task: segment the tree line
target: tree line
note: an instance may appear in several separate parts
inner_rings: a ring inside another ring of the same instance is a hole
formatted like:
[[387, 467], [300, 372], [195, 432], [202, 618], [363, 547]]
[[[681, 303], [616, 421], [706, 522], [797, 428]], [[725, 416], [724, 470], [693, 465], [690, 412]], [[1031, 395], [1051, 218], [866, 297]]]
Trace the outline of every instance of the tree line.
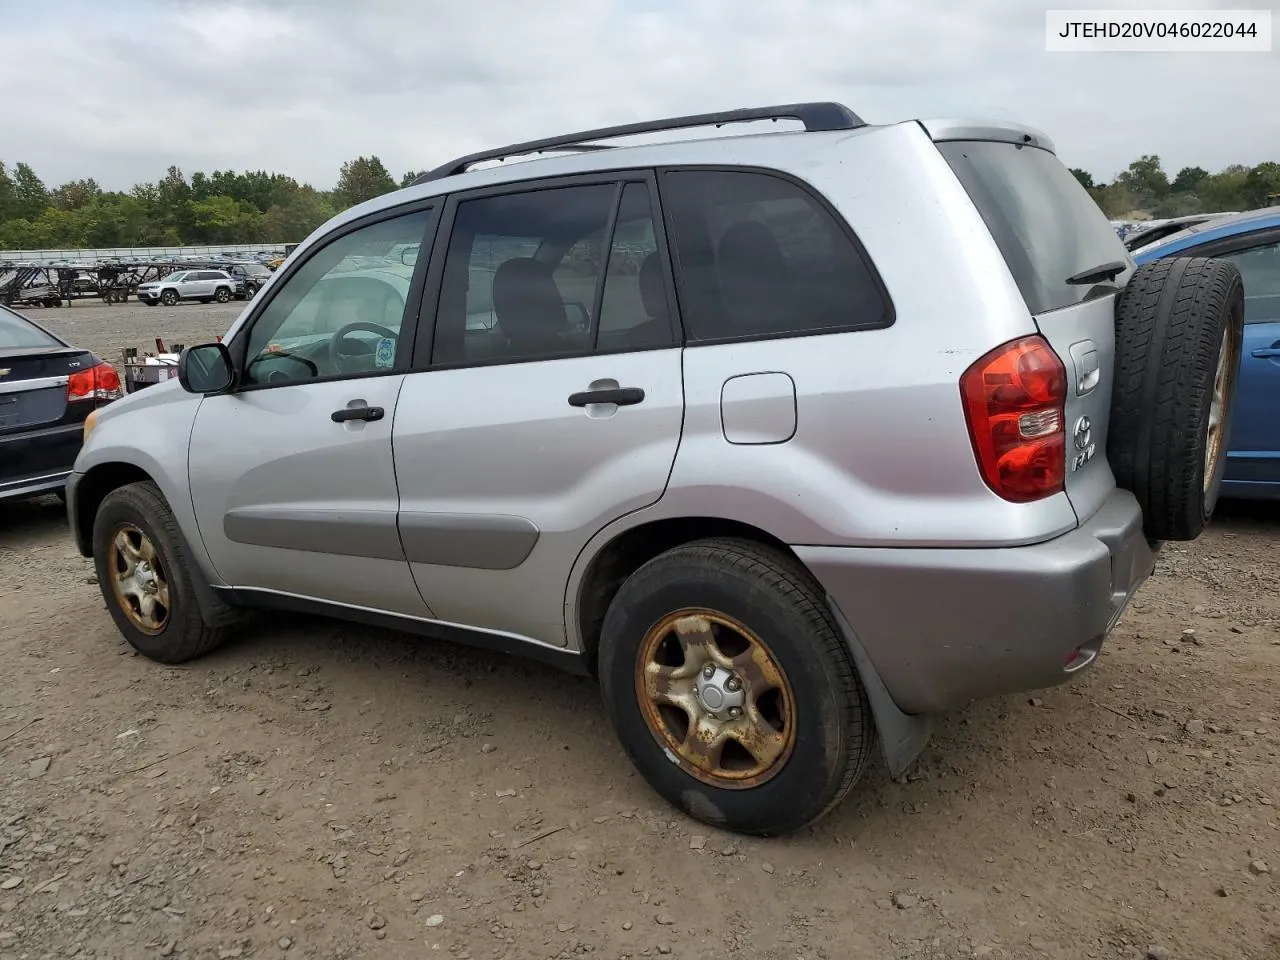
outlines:
[[1162, 168], [1160, 158], [1155, 155], [1143, 155], [1109, 183], [1096, 182], [1088, 172], [1073, 167], [1072, 172], [1108, 216], [1113, 219], [1125, 218], [1134, 213], [1145, 213], [1155, 218], [1168, 218], [1203, 213], [1249, 210], [1280, 203], [1280, 163], [1264, 162], [1252, 167], [1233, 165], [1213, 174], [1198, 166], [1181, 168], [1171, 179]]
[[195, 173], [188, 178], [174, 165], [159, 182], [138, 184], [128, 191], [105, 191], [92, 178], [74, 181], [49, 189], [29, 164], [18, 162], [10, 168], [0, 160], [0, 249], [90, 248], [297, 242], [341, 210], [411, 183], [418, 173], [409, 171], [397, 183], [377, 156], [357, 158], [342, 165], [335, 188], [324, 191], [285, 175], [263, 171]]
[[[49, 190], [29, 164], [18, 162], [11, 169], [0, 160], [0, 249], [83, 248], [297, 242], [342, 209], [410, 184], [418, 173], [410, 170], [397, 182], [377, 156], [363, 157], [342, 164], [335, 188], [326, 192], [282, 174], [263, 171], [195, 173], [188, 178], [174, 165], [159, 182], [138, 184], [128, 191], [105, 191], [92, 179], [76, 180]], [[1140, 212], [1160, 218], [1207, 212], [1252, 209], [1280, 202], [1280, 163], [1265, 162], [1253, 167], [1234, 165], [1213, 174], [1200, 167], [1184, 167], [1170, 180], [1156, 155], [1143, 155], [1109, 183], [1098, 182], [1086, 170], [1071, 169], [1109, 218], [1118, 219]]]

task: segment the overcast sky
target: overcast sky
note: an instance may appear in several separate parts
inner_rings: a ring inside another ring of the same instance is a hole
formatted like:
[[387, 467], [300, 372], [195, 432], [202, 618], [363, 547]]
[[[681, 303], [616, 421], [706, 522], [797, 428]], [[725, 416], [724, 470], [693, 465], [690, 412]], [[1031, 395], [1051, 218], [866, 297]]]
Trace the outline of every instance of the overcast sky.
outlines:
[[49, 185], [91, 176], [112, 190], [159, 178], [172, 163], [187, 172], [228, 168], [275, 170], [328, 189], [345, 159], [377, 153], [396, 177], [486, 146], [612, 123], [755, 104], [817, 99], [841, 100], [872, 122], [931, 116], [988, 116], [1018, 120], [1048, 131], [1066, 162], [1108, 179], [1143, 152], [1159, 153], [1167, 170], [1280, 160], [1280, 48], [1261, 54], [1049, 54], [1044, 51], [1045, 7], [1248, 7], [1277, 10], [1278, 0], [1241, 2], [1037, 3], [1026, 0], [219, 0], [22, 0], [22, 29], [9, 8], [0, 38], [0, 160], [30, 162]]

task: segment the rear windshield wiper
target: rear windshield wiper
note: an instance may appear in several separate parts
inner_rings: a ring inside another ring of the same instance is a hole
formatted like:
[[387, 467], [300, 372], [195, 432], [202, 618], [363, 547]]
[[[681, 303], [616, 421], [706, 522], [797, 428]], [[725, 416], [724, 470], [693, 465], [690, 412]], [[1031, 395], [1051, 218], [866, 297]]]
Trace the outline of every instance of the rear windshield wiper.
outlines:
[[1113, 280], [1127, 269], [1128, 265], [1122, 261], [1112, 261], [1079, 272], [1067, 278], [1065, 282], [1070, 285], [1090, 285]]

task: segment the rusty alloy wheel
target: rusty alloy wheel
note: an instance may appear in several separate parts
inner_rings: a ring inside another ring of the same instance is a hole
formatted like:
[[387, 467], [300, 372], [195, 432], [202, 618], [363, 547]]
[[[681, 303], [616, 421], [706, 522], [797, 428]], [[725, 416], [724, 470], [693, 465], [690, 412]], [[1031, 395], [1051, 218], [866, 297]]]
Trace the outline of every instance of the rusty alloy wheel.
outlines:
[[784, 767], [795, 744], [795, 701], [787, 678], [764, 642], [748, 626], [727, 615], [703, 609], [684, 609], [666, 615], [648, 631], [640, 645], [635, 666], [636, 694], [648, 729], [684, 772], [708, 784], [725, 789], [747, 789], [768, 781]]
[[170, 590], [163, 566], [154, 544], [142, 530], [131, 524], [121, 524], [112, 538], [108, 564], [113, 594], [119, 607], [138, 630], [152, 636], [161, 633], [167, 625], [171, 611]]

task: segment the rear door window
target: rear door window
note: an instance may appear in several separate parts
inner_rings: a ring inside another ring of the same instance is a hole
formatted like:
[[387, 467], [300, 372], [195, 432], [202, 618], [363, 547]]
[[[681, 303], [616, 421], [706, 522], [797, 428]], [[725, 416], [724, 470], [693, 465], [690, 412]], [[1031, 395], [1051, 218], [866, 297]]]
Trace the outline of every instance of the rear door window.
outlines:
[[1231, 253], [1220, 255], [1222, 259], [1231, 261], [1237, 266], [1242, 276], [1245, 298], [1245, 324], [1280, 323], [1280, 243], [1270, 243]]
[[681, 296], [681, 312], [690, 342], [809, 334], [887, 325], [892, 319], [889, 304], [880, 284], [843, 226], [806, 190], [788, 179], [764, 173], [741, 171], [669, 170], [663, 174], [660, 187], [665, 208], [669, 211], [671, 236]]
[[[1032, 314], [1038, 314], [1075, 305], [1090, 297], [1094, 286], [1067, 284], [1067, 277], [1116, 261], [1131, 263], [1127, 249], [1095, 202], [1057, 157], [1041, 148], [1000, 142], [959, 141], [938, 143], [938, 147], [974, 203], [995, 240]], [[1115, 278], [1118, 286], [1127, 281], [1127, 272]]]

